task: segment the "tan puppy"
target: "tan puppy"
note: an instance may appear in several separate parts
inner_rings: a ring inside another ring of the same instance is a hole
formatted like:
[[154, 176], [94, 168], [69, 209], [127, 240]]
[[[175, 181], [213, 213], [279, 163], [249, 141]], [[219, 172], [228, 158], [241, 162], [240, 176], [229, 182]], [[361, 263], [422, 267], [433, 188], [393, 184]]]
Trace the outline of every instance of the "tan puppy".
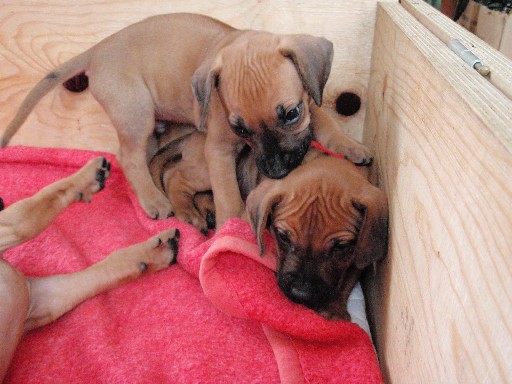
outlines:
[[165, 218], [172, 214], [173, 207], [152, 182], [147, 168], [146, 155], [148, 140], [152, 137], [155, 119], [192, 124], [208, 133], [204, 149], [214, 192], [218, 224], [230, 217], [240, 215], [244, 208], [236, 182], [235, 159], [245, 143], [253, 147], [259, 172], [271, 178], [283, 177], [301, 163], [312, 137], [334, 151], [343, 153], [352, 161], [363, 165], [372, 162], [367, 148], [344, 135], [335, 123], [318, 107], [322, 101], [323, 89], [330, 72], [333, 53], [332, 43], [325, 39], [306, 35], [280, 35], [248, 30], [237, 30], [223, 23], [205, 16], [190, 14], [170, 14], [152, 17], [123, 29], [57, 68], [38, 83], [28, 95], [4, 135], [0, 145], [5, 146], [40, 99], [58, 84], [66, 82], [68, 89], [84, 89], [87, 74], [91, 92], [109, 115], [117, 131], [120, 143], [119, 161], [144, 210], [153, 218]]
[[[23, 275], [0, 257], [0, 357], [0, 383], [4, 377], [16, 348], [24, 332], [50, 323], [83, 301], [102, 292], [138, 278], [145, 272], [161, 270], [174, 262], [177, 254], [179, 233], [175, 228], [163, 232], [142, 243], [116, 251], [100, 262], [80, 272], [39, 278], [30, 278]], [[103, 158], [96, 158], [74, 174], [44, 188], [32, 197], [19, 201], [0, 211], [0, 256], [5, 251], [34, 237], [44, 230], [59, 213], [68, 206], [77, 201], [90, 201], [93, 194], [102, 189], [111, 165]], [[0, 198], [0, 208], [4, 207]]]
[[363, 170], [346, 161], [324, 154], [312, 153], [312, 159], [308, 160], [282, 180], [265, 180], [248, 195], [247, 204], [251, 224], [258, 238], [261, 251], [263, 253], [262, 232], [268, 225], [275, 238], [278, 250], [278, 284], [283, 293], [293, 301], [308, 306], [327, 318], [350, 320], [347, 305], [348, 298], [354, 286], [365, 268], [385, 257], [387, 251], [388, 225], [387, 199], [383, 192], [369, 183]]
[[[275, 237], [278, 250], [278, 285], [288, 298], [309, 307], [330, 319], [351, 319], [346, 309], [349, 295], [364, 269], [385, 256], [387, 250], [388, 224], [387, 200], [383, 192], [370, 184], [367, 178], [367, 168], [357, 167], [348, 161], [330, 156], [315, 149], [310, 149], [303, 163], [279, 181], [262, 177], [255, 164], [255, 154], [251, 151], [244, 151], [237, 161], [237, 175], [242, 196], [247, 197], [247, 211], [251, 225], [258, 239], [260, 249], [263, 255], [263, 232], [268, 226]], [[215, 209], [207, 199], [194, 199], [196, 192], [205, 191], [211, 188], [201, 149], [206, 143], [205, 135], [198, 132], [191, 133], [185, 126], [174, 129], [184, 134], [179, 139], [173, 138], [164, 145], [150, 162], [150, 169], [156, 184], [167, 195], [175, 207], [178, 218], [188, 221], [203, 231], [212, 226], [207, 219], [206, 213]]]

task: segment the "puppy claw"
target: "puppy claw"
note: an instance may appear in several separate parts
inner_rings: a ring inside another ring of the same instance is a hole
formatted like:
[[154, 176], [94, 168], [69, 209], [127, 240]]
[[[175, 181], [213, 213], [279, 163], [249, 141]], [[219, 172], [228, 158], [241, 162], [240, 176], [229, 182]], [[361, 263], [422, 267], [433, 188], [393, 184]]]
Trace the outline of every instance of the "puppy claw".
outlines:
[[105, 169], [101, 168], [102, 169], [98, 169], [96, 173], [96, 181], [101, 182], [105, 181], [105, 177], [106, 173]]
[[5, 207], [4, 203], [2, 198], [0, 198], [0, 211], [2, 211]]
[[355, 165], [360, 166], [370, 166], [373, 162], [373, 157], [370, 157], [365, 159], [361, 162], [358, 162], [354, 163]]
[[108, 161], [104, 156], [102, 159], [102, 168], [107, 169], [105, 170], [110, 171], [111, 165], [110, 161], [109, 163]]
[[77, 201], [90, 202], [94, 194], [105, 188], [105, 181], [108, 177], [110, 173], [110, 164], [105, 157], [99, 157], [89, 161], [86, 165], [81, 168], [76, 174], [72, 176], [77, 189], [76, 194]]
[[174, 213], [172, 207], [168, 201], [166, 201], [164, 207], [163, 205], [159, 208], [156, 207], [149, 209], [148, 208], [143, 206], [144, 209], [148, 215], [150, 217], [155, 220], [164, 219], [169, 218], [174, 216]]
[[215, 216], [215, 212], [213, 212], [210, 210], [208, 210], [206, 216], [207, 229], [215, 229], [216, 225]]
[[174, 255], [173, 259], [170, 261], [169, 265], [174, 264], [177, 262], [177, 257], [179, 249], [178, 244], [179, 235], [179, 231], [177, 229], [176, 232], [178, 236], [173, 238], [169, 238], [167, 242], [168, 246], [172, 251]]
[[[365, 146], [361, 144], [350, 148], [345, 152], [346, 153], [344, 157], [358, 166], [367, 166], [371, 165], [373, 161], [373, 157], [371, 151]], [[341, 152], [339, 153], [345, 153]]]
[[171, 229], [162, 232], [146, 241], [142, 243], [137, 244], [130, 249], [134, 249], [130, 253], [133, 257], [131, 262], [136, 262], [136, 267], [139, 274], [158, 271], [166, 268], [176, 262], [178, 247], [179, 231], [176, 229]]

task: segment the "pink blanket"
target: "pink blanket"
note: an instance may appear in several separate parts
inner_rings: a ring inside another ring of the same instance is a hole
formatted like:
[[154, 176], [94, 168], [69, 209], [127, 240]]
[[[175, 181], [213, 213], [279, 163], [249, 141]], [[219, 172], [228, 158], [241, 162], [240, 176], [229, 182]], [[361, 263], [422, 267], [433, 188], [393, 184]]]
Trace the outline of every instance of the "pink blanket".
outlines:
[[[287, 300], [278, 289], [273, 271], [275, 267], [274, 250], [270, 235], [266, 238], [267, 254], [260, 258], [255, 239], [247, 223], [238, 219], [229, 220], [217, 233], [206, 237], [194, 228], [173, 218], [155, 222], [144, 215], [112, 155], [104, 154], [114, 164], [105, 189], [95, 196], [90, 204], [75, 204], [62, 213], [46, 231], [31, 241], [5, 253], [4, 258], [28, 275], [39, 276], [80, 270], [104, 258], [113, 250], [139, 242], [166, 228], [179, 227], [181, 234], [177, 265], [91, 299], [53, 323], [26, 335], [19, 347], [7, 377], [6, 383], [259, 383], [382, 383], [382, 378], [370, 338], [359, 326], [348, 322], [328, 322], [308, 309]], [[7, 205], [31, 195], [45, 185], [71, 174], [93, 157], [101, 154], [87, 151], [17, 147], [8, 147], [0, 151], [0, 195]]]

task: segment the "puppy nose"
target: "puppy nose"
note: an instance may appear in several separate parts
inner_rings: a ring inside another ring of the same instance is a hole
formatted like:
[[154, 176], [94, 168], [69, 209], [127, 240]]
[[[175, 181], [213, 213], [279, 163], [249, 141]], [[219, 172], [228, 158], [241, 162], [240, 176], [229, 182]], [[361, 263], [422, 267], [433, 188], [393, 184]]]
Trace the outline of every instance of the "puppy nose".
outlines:
[[311, 285], [307, 283], [293, 283], [290, 288], [290, 295], [292, 296], [291, 299], [296, 302], [301, 303], [306, 303], [312, 300], [312, 292]]

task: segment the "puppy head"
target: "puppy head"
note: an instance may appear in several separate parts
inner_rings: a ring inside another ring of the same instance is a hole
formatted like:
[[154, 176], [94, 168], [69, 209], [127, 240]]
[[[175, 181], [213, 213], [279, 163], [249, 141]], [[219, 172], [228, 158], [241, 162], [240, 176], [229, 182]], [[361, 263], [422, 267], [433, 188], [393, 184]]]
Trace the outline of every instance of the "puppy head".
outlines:
[[193, 90], [202, 112], [200, 125], [205, 126], [211, 97], [216, 91], [233, 134], [250, 146], [254, 151], [259, 171], [268, 178], [282, 178], [301, 163], [312, 138], [309, 109], [312, 102], [320, 105], [322, 101], [322, 93], [330, 72], [333, 54], [332, 43], [325, 39], [306, 35], [277, 35], [261, 32], [247, 31], [239, 35], [220, 50], [216, 57], [202, 65], [195, 73], [193, 79]]
[[268, 223], [276, 241], [278, 252], [278, 268], [277, 275], [279, 287], [288, 298], [318, 311], [325, 309], [331, 302], [340, 296], [349, 273], [358, 273], [374, 262], [384, 257], [387, 249], [387, 202], [384, 194], [356, 173], [341, 172], [337, 169], [328, 169], [311, 166], [316, 160], [303, 165], [282, 180], [267, 180], [252, 191], [247, 200], [247, 207], [252, 227], [258, 239], [260, 249], [263, 253], [262, 234]]

